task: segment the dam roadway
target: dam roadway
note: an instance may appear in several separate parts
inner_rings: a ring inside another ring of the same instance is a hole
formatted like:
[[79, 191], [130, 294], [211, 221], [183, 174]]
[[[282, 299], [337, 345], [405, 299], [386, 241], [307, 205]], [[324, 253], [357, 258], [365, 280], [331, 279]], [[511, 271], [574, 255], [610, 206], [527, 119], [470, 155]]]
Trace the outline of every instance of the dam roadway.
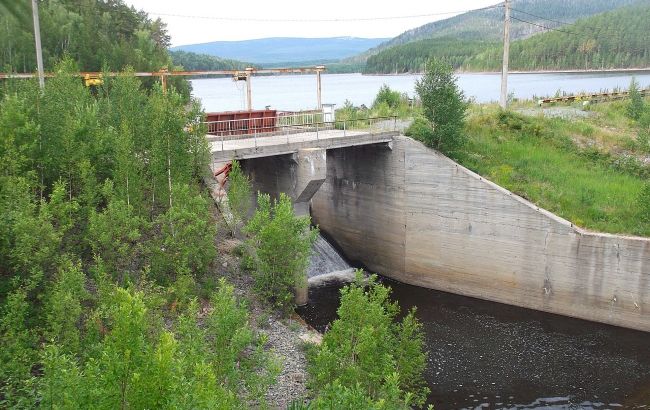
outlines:
[[343, 252], [347, 259], [365, 266], [371, 271], [407, 284], [593, 321], [650, 332], [650, 238], [605, 234], [584, 230], [470, 171], [441, 154], [395, 131], [354, 132], [332, 129], [318, 135], [291, 134], [252, 138], [210, 139], [214, 165], [239, 158], [243, 169], [250, 177], [255, 190], [277, 196], [281, 191], [291, 195], [299, 214], [310, 214], [314, 222]]

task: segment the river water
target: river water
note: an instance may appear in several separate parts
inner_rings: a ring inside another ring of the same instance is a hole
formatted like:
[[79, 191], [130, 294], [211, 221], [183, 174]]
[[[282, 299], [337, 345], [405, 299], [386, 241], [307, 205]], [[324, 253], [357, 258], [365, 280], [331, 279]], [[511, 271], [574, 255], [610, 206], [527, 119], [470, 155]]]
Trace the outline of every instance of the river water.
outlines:
[[[423, 325], [429, 358], [425, 377], [431, 390], [428, 400], [437, 409], [598, 409], [629, 408], [650, 409], [650, 334], [446, 293], [408, 285], [382, 278], [382, 282], [392, 287], [392, 295], [404, 311], [417, 305], [417, 316]], [[321, 332], [336, 318], [340, 286], [310, 288], [310, 304], [298, 309], [298, 313], [311, 325]], [[319, 268], [310, 270], [311, 275], [347, 267], [346, 263], [323, 238], [319, 238], [311, 263]]]
[[[543, 96], [551, 96], [559, 92], [574, 93], [583, 91], [594, 92], [628, 87], [631, 79], [635, 77], [643, 87], [650, 87], [650, 71], [640, 72], [573, 73], [545, 73], [513, 74], [509, 75], [509, 89], [516, 98], [527, 99]], [[394, 89], [412, 96], [418, 75], [396, 75], [366, 76], [359, 74], [323, 74], [322, 79], [322, 103], [331, 103], [340, 108], [347, 99], [357, 106], [363, 104], [370, 107], [380, 87], [385, 83]], [[262, 109], [266, 106], [282, 110], [314, 109], [317, 103], [315, 75], [253, 76], [252, 83], [252, 99], [254, 109]], [[245, 109], [245, 83], [235, 82], [230, 78], [192, 80], [194, 95], [201, 99], [206, 111], [224, 111]], [[498, 101], [500, 89], [500, 74], [467, 74], [458, 74], [458, 84], [465, 94], [478, 102]]]

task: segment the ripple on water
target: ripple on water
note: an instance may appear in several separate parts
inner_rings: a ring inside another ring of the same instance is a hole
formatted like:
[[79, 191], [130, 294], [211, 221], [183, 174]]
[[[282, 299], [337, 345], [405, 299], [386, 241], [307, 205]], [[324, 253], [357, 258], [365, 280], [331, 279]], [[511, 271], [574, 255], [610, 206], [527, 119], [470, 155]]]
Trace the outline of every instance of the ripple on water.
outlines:
[[[384, 280], [393, 287], [393, 296], [404, 310], [417, 305], [417, 315], [423, 324], [429, 357], [426, 376], [431, 392], [428, 400], [438, 409], [475, 409], [479, 408], [530, 409], [567, 409], [650, 408], [650, 339], [648, 334], [455, 295]], [[299, 311], [308, 322], [321, 331], [337, 316], [335, 312], [339, 302], [338, 288], [327, 288], [310, 291], [310, 304]]]

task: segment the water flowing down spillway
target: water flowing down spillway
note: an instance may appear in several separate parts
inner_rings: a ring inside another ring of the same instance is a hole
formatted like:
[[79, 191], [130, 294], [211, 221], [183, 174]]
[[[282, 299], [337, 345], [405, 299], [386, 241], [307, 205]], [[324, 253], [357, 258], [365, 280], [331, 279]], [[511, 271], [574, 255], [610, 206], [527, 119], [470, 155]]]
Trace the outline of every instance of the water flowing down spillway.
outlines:
[[309, 278], [333, 272], [344, 271], [350, 269], [351, 267], [328, 241], [324, 237], [319, 234], [312, 248], [312, 252], [308, 274]]

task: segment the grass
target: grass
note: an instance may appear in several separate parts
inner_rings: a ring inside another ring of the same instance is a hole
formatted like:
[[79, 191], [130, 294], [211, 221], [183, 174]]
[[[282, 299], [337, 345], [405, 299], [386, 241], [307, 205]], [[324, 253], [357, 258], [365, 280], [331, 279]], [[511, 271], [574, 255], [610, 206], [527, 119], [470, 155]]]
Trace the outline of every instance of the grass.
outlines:
[[463, 150], [450, 155], [463, 165], [536, 204], [582, 227], [595, 231], [650, 236], [650, 224], [641, 217], [644, 211], [640, 195], [650, 175], [650, 169], [642, 165], [635, 157], [634, 130], [618, 105], [596, 107], [597, 115], [593, 118], [578, 120], [524, 116], [511, 112], [503, 112], [495, 107], [473, 107], [467, 125], [469, 140]]

